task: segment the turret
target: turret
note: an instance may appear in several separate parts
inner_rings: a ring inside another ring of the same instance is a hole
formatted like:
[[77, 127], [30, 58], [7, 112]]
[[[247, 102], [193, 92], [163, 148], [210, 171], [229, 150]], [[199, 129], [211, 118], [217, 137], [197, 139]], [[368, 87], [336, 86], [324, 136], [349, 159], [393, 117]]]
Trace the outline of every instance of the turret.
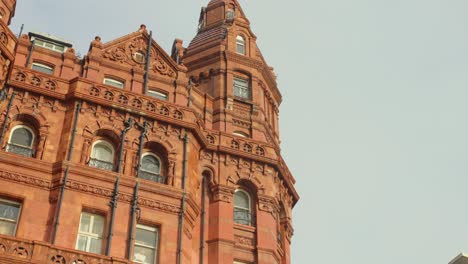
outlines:
[[184, 65], [189, 69], [188, 74], [194, 82], [196, 88], [202, 93], [213, 97], [213, 103], [212, 116], [206, 118], [212, 120], [212, 128], [228, 133], [263, 141], [279, 143], [278, 122], [278, 107], [281, 101], [281, 95], [277, 87], [276, 79], [271, 67], [266, 63], [257, 46], [255, 34], [251, 30], [250, 23], [238, 2], [234, 0], [212, 0], [206, 7], [201, 10], [197, 35], [193, 39], [186, 50], [183, 60]]

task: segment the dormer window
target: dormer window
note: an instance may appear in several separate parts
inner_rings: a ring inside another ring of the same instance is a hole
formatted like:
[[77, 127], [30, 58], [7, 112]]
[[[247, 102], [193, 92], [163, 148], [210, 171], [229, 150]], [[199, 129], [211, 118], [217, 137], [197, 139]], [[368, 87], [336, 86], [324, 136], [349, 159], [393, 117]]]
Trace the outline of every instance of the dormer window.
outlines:
[[31, 69], [44, 73], [49, 74], [53, 74], [54, 70], [53, 67], [51, 67], [47, 65], [39, 63], [32, 63]]
[[167, 101], [168, 99], [168, 95], [164, 93], [157, 91], [153, 90], [149, 90], [148, 93], [149, 96], [162, 100]]
[[104, 78], [103, 82], [104, 84], [119, 88], [124, 88], [124, 82], [114, 79], [110, 78]]
[[234, 80], [233, 86], [234, 90], [234, 96], [244, 99], [250, 99], [250, 92], [249, 85], [249, 81], [245, 79], [235, 77]]
[[33, 41], [34, 45], [58, 52], [63, 53], [65, 50], [65, 46], [50, 42], [39, 39], [34, 39]]
[[239, 54], [244, 55], [246, 54], [245, 49], [245, 38], [239, 35], [236, 38], [236, 52]]
[[233, 9], [228, 9], [226, 13], [226, 19], [229, 20], [233, 20], [235, 16], [235, 10]]

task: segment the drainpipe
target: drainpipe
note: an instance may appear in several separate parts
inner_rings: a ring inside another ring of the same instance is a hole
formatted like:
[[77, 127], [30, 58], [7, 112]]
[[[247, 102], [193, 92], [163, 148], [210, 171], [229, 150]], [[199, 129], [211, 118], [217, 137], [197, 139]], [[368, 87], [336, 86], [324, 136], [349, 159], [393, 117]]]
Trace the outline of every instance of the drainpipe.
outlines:
[[131, 128], [133, 119], [130, 117], [127, 122], [124, 123], [125, 127], [122, 131], [120, 149], [118, 162], [117, 169], [118, 175], [114, 186], [114, 190], [112, 199], [110, 203], [111, 209], [111, 216], [108, 233], [106, 251], [106, 255], [110, 257], [110, 252], [112, 241], [113, 233], [113, 229], [115, 218], [115, 212], [117, 207], [118, 195], [119, 186], [122, 167], [123, 153], [126, 134]]
[[57, 232], [59, 224], [60, 217], [62, 204], [65, 190], [69, 173], [70, 162], [72, 157], [74, 146], [75, 137], [77, 129], [76, 129], [81, 108], [81, 102], [78, 102], [76, 106], [73, 124], [71, 137], [67, 155], [67, 163], [66, 168], [64, 174], [63, 181], [60, 190], [57, 207], [56, 212], [54, 227], [52, 233], [51, 244], [55, 244]]
[[186, 188], [186, 184], [187, 165], [188, 161], [187, 156], [187, 151], [188, 137], [186, 133], [183, 139], [183, 160], [182, 181], [182, 187], [183, 191], [181, 201], [181, 210], [179, 214], [178, 236], [177, 255], [177, 264], [181, 264], [182, 260], [182, 246], [183, 232], [184, 218], [185, 210]]
[[205, 217], [206, 211], [205, 204], [206, 200], [207, 180], [205, 176], [203, 176], [202, 181], [202, 194], [201, 221], [201, 226], [200, 245], [200, 259], [199, 263], [202, 264], [204, 263], [204, 259], [205, 239]]
[[147, 94], [148, 85], [149, 71], [151, 50], [152, 36], [152, 31], [150, 31], [147, 48], [146, 59], [145, 69], [144, 82], [144, 89], [143, 94]]
[[[131, 252], [132, 254], [132, 245], [134, 244], [135, 236], [134, 227], [136, 218], [136, 214], [138, 210], [138, 202], [139, 186], [140, 184], [138, 179], [137, 179], [135, 187], [132, 206], [131, 211], [131, 222], [129, 236], [128, 240], [129, 242], [127, 254], [129, 261], [132, 257]], [[143, 148], [144, 139], [146, 135], [147, 131], [147, 123], [145, 120], [142, 127], [142, 131], [139, 140], [138, 158], [137, 173], [137, 178], [141, 167], [141, 159]]]
[[[2, 125], [2, 131], [0, 135], [0, 145], [2, 141], [3, 143], [3, 139], [6, 131], [7, 122], [8, 124], [9, 113], [12, 107], [12, 104], [16, 95], [17, 94], [13, 92], [11, 95], [7, 108], [6, 115], [5, 113], [5, 118]], [[6, 89], [5, 87], [4, 89]]]
[[25, 66], [27, 68], [29, 67], [30, 61], [32, 55], [33, 49], [34, 51], [35, 40], [32, 40], [31, 42], [31, 46], [28, 53]]

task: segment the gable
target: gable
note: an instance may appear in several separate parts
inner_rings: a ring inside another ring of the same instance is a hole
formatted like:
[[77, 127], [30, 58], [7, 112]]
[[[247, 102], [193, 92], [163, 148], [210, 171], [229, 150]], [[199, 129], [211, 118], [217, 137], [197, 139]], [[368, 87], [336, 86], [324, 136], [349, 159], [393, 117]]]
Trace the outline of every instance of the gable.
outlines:
[[[102, 48], [101, 58], [105, 60], [134, 68], [139, 68], [143, 70], [145, 69], [146, 62], [146, 58], [149, 35], [146, 31], [141, 31], [141, 30], [104, 44]], [[151, 73], [163, 75], [171, 77], [176, 77], [177, 65], [167, 53], [153, 40], [151, 42], [150, 63], [149, 68]]]

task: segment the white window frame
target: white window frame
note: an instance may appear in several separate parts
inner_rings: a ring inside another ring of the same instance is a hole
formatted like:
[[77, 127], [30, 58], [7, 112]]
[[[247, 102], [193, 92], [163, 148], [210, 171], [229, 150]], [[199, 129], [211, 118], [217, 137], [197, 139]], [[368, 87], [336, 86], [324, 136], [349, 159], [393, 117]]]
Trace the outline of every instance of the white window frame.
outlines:
[[[23, 125], [17, 125], [11, 130], [9, 138], [8, 143], [9, 144], [15, 145], [27, 148], [32, 149], [34, 145], [35, 139], [36, 136], [34, 132], [30, 127]], [[26, 146], [14, 143], [11, 142], [13, 134], [14, 135], [14, 130], [21, 129], [19, 128], [23, 128], [29, 131], [32, 135], [32, 139], [31, 144], [30, 146]]]
[[154, 98], [159, 99], [165, 101], [169, 100], [168, 99], [168, 95], [165, 93], [154, 90], [148, 90], [148, 95]]
[[5, 199], [0, 198], [0, 203], [6, 204], [19, 207], [17, 219], [14, 221], [13, 221], [10, 219], [0, 217], [0, 220], [3, 221], [13, 223], [15, 223], [15, 227], [13, 232], [13, 236], [16, 236], [16, 232], [18, 227], [18, 224], [22, 209], [22, 205], [21, 203]]
[[[252, 198], [249, 192], [248, 192], [243, 189], [239, 188], [240, 189], [236, 189], [234, 195], [234, 212], [236, 208], [246, 211], [248, 211], [248, 212], [250, 216], [249, 222], [247, 225], [251, 226], [253, 225], [252, 202]], [[236, 205], [235, 200], [235, 195], [239, 192], [240, 192], [246, 195], [248, 199], [248, 208], [241, 207]], [[240, 223], [235, 222], [235, 220], [234, 218], [234, 222], [237, 224], [241, 224], [245, 225], [247, 224]]]
[[[45, 64], [40, 63], [36, 62], [33, 62], [31, 66], [31, 69], [38, 71], [42, 73], [49, 74], [53, 74], [54, 72], [54, 68]], [[37, 69], [38, 68], [41, 68], [46, 70], [43, 70]], [[36, 68], [35, 70], [35, 66]], [[49, 71], [46, 71], [47, 70]]]
[[[251, 91], [249, 79], [246, 79], [238, 77], [234, 77], [233, 82], [233, 90], [234, 96], [240, 98], [250, 100], [251, 98]], [[246, 96], [242, 95], [242, 91], [240, 90], [245, 90], [247, 91], [247, 95]], [[246, 86], [240, 85], [241, 84], [246, 84]], [[235, 91], [237, 90], [241, 91], [239, 92]]]
[[157, 159], [159, 163], [159, 171], [157, 172], [148, 171], [143, 169], [143, 166], [140, 166], [142, 171], [154, 174], [158, 174], [159, 175], [161, 174], [162, 164], [161, 159], [155, 154], [151, 152], [146, 152], [148, 153], [144, 153], [141, 158], [141, 165], [143, 165], [143, 158], [146, 156], [151, 156]]
[[234, 131], [232, 134], [239, 137], [245, 138], [249, 138], [250, 136], [247, 134], [241, 131]]
[[[53, 42], [38, 38], [33, 37], [31, 40], [33, 41], [34, 45], [40, 47], [48, 49], [56, 52], [63, 53], [66, 51], [67, 47], [64, 45], [58, 44]], [[43, 44], [38, 44], [40, 42]]]
[[241, 35], [237, 35], [236, 40], [236, 53], [242, 55], [246, 55], [246, 43], [245, 38]]
[[104, 78], [103, 80], [103, 84], [118, 88], [122, 89], [125, 88], [125, 83], [122, 81], [112, 78]]
[[[75, 249], [79, 250], [78, 247], [80, 235], [87, 238], [86, 249], [83, 251], [92, 253], [101, 254], [102, 252], [103, 235], [105, 228], [105, 217], [101, 215], [89, 213], [87, 212], [82, 212], [80, 216], [80, 220], [76, 242]], [[85, 232], [81, 231], [81, 223], [83, 215], [88, 215], [91, 217], [90, 220], [90, 228], [88, 229], [92, 230], [93, 229], [95, 217], [101, 217], [104, 221], [103, 229], [101, 234], [97, 234], [89, 232]], [[90, 249], [91, 244], [89, 241], [90, 237], [96, 239], [101, 242], [101, 252], [91, 252]]]
[[112, 161], [108, 161], [102, 160], [99, 161], [110, 162], [114, 163], [115, 157], [115, 150], [112, 144], [105, 140], [97, 140], [93, 143], [90, 157], [93, 159], [97, 159], [95, 156], [95, 146], [100, 144], [104, 145], [109, 148], [111, 149], [112, 153]]
[[[155, 227], [139, 224], [137, 224], [136, 229], [141, 229], [149, 231], [155, 233], [155, 237], [156, 241], [155, 242], [155, 246], [153, 247], [143, 244], [139, 244], [137, 238], [135, 234], [135, 237], [134, 248], [137, 246], [153, 250], [154, 254], [154, 258], [151, 263], [157, 263], [158, 252], [159, 236], [159, 229]], [[133, 258], [132, 256], [133, 261], [137, 263], [142, 263], [135, 260], [134, 261], [135, 257], [133, 253]]]

